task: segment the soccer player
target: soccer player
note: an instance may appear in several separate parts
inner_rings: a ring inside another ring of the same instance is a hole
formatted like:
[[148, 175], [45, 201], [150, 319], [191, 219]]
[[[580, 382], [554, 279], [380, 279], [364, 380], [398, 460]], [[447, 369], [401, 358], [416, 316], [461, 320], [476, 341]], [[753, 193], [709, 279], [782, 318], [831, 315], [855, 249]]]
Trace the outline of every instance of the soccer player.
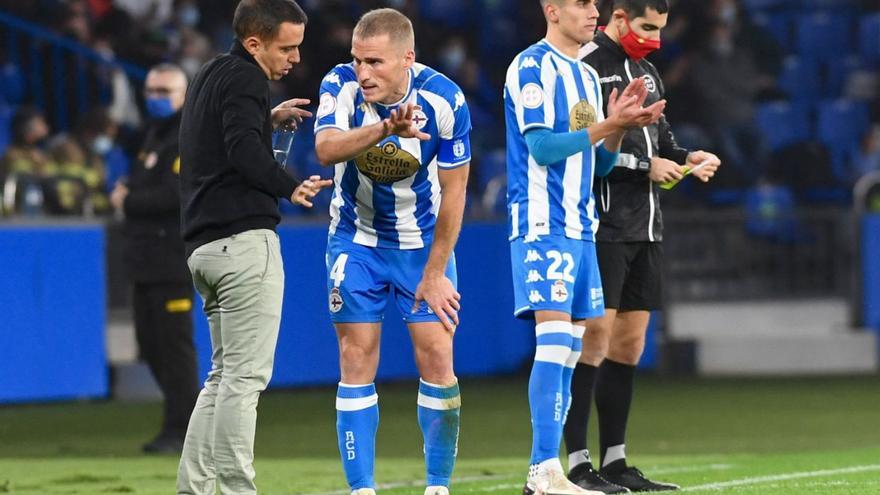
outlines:
[[[715, 155], [701, 151], [690, 152], [678, 146], [665, 117], [645, 128], [627, 132], [622, 143], [620, 157], [611, 173], [594, 185], [594, 193], [600, 200], [597, 251], [604, 296], [605, 316], [590, 321], [583, 342], [583, 351], [574, 373], [571, 391], [573, 398], [564, 433], [569, 459], [569, 478], [580, 486], [606, 493], [622, 493], [627, 488], [633, 491], [677, 490], [677, 485], [649, 480], [635, 467], [627, 466], [625, 454], [625, 432], [632, 398], [634, 372], [643, 350], [651, 310], [662, 307], [662, 228], [658, 184], [681, 179], [684, 163], [694, 169], [694, 175], [704, 182], [712, 177], [721, 163]], [[602, 82], [602, 92], [606, 96], [634, 81], [644, 81], [648, 91], [647, 104], [663, 99], [663, 84], [655, 67], [643, 57], [660, 47], [660, 33], [668, 21], [668, 0], [613, 0], [613, 16], [606, 29], [580, 51], [585, 61], [597, 70]], [[601, 469], [596, 473], [587, 448], [587, 428], [594, 387], [598, 414]]]
[[579, 47], [593, 39], [599, 13], [593, 0], [544, 0], [540, 1], [547, 24], [547, 37], [516, 56], [508, 70], [505, 88], [505, 110], [507, 130], [508, 198], [512, 266], [517, 316], [536, 320], [537, 347], [528, 387], [533, 436], [530, 466], [524, 493], [553, 495], [590, 493], [566, 480], [558, 455], [570, 387], [571, 373], [578, 359], [585, 319], [603, 314], [602, 290], [593, 242], [597, 220], [592, 190], [593, 175], [605, 175], [616, 161], [624, 130], [657, 121], [666, 102], [660, 101], [646, 108], [641, 107], [648, 92], [641, 80], [632, 82], [621, 92], [613, 91], [604, 107], [599, 78], [593, 69], [577, 59]]
[[325, 165], [335, 164], [335, 190], [330, 209], [331, 217], [327, 253], [329, 308], [339, 341], [341, 376], [336, 400], [338, 444], [345, 474], [353, 494], [374, 494], [374, 446], [379, 417], [378, 400], [374, 380], [378, 365], [381, 324], [388, 295], [392, 295], [408, 326], [421, 379], [418, 397], [418, 420], [423, 433], [428, 495], [446, 495], [456, 456], [461, 398], [452, 363], [453, 335], [458, 322], [459, 300], [453, 251], [461, 226], [470, 158], [470, 114], [461, 89], [446, 76], [415, 61], [413, 28], [408, 18], [392, 8], [368, 11], [355, 26], [352, 42], [353, 62], [336, 66], [323, 78], [315, 132], [317, 157]]

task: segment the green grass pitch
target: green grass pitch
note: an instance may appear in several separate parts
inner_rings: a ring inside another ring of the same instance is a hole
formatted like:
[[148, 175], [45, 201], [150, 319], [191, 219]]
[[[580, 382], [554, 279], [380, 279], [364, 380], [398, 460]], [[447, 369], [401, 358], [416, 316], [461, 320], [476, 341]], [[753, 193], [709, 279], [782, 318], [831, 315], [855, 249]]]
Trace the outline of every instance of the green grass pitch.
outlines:
[[[687, 493], [761, 495], [880, 495], [880, 377], [802, 379], [718, 380], [639, 377], [628, 437], [629, 461], [654, 478], [680, 483]], [[160, 412], [158, 404], [91, 402], [25, 406], [0, 406], [0, 494], [103, 494], [112, 493], [173, 494], [177, 458], [140, 456], [139, 446], [155, 432]], [[262, 495], [347, 494], [335, 444], [333, 388], [269, 392], [260, 402], [256, 452], [257, 483]], [[454, 494], [519, 494], [526, 473], [530, 438], [525, 376], [494, 380], [462, 380], [463, 406], [459, 457], [452, 488]], [[381, 418], [378, 442], [377, 479], [382, 494], [422, 494], [421, 440], [415, 414], [416, 382], [379, 385]], [[590, 441], [595, 450], [595, 428]]]

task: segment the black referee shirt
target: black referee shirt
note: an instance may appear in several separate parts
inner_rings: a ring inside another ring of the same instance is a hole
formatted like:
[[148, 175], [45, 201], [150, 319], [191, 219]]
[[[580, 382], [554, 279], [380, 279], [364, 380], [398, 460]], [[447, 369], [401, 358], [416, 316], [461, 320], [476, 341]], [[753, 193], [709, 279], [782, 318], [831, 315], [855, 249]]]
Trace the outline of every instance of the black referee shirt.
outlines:
[[274, 161], [271, 144], [272, 132], [268, 79], [254, 58], [236, 40], [229, 53], [218, 56], [201, 68], [189, 86], [183, 111], [180, 131], [181, 227], [187, 257], [198, 247], [209, 242], [252, 229], [274, 229], [280, 220], [277, 198], [290, 198], [298, 183]]

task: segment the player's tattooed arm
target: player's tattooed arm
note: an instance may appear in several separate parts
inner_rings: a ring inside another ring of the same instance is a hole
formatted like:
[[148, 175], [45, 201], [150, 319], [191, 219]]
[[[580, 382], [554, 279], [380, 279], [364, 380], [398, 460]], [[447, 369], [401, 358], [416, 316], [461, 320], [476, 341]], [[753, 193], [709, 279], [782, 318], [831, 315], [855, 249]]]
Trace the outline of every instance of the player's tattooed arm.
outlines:
[[413, 112], [419, 108], [415, 105], [410, 104], [392, 111], [390, 117], [374, 124], [344, 131], [339, 129], [328, 128], [319, 132], [316, 137], [316, 151], [317, 157], [321, 164], [327, 166], [348, 161], [361, 153], [374, 146], [390, 135], [397, 135], [404, 138], [417, 138], [421, 140], [431, 139], [429, 135], [417, 129], [413, 121]]
[[442, 201], [435, 226], [434, 238], [422, 278], [416, 290], [413, 311], [417, 308], [421, 301], [425, 301], [431, 309], [439, 318], [448, 331], [453, 332], [459, 323], [458, 312], [460, 308], [460, 295], [445, 274], [446, 268], [460, 232], [465, 204], [467, 180], [469, 172], [469, 164], [450, 169], [442, 169], [437, 173], [441, 186]]

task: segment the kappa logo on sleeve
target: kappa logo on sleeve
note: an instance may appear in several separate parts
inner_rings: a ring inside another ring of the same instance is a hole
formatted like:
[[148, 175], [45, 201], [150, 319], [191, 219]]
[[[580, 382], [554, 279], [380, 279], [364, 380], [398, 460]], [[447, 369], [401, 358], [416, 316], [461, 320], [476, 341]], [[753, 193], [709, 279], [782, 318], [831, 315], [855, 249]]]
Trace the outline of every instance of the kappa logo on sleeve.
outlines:
[[341, 88], [342, 86], [341, 80], [339, 74], [335, 73], [329, 73], [323, 80], [323, 82], [330, 84], [335, 84]]
[[460, 91], [455, 94], [455, 95], [454, 99], [455, 103], [453, 110], [453, 112], [457, 111], [465, 105], [465, 98], [464, 93]]
[[540, 65], [533, 56], [529, 56], [524, 58], [523, 58], [519, 66], [519, 70], [531, 68], [540, 68]]

